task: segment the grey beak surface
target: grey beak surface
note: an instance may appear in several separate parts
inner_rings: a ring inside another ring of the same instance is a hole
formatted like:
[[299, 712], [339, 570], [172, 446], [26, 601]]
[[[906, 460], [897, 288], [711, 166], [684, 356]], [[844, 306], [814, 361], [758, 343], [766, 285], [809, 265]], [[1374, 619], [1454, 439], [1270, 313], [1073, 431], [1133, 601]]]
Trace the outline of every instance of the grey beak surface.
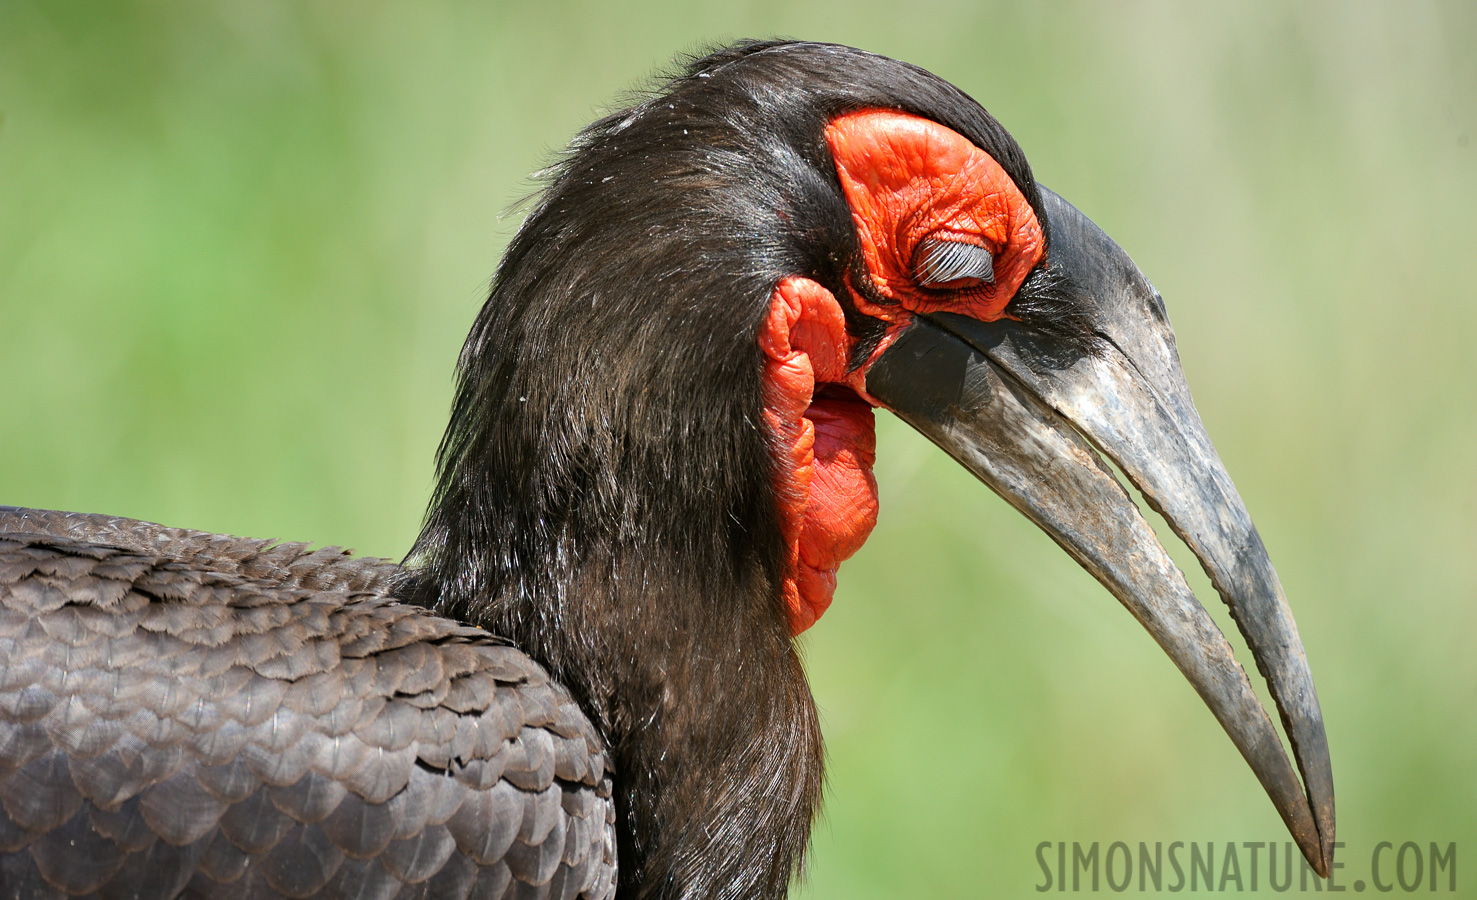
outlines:
[[[1051, 233], [1048, 263], [1073, 289], [1097, 337], [1093, 352], [1074, 351], [1016, 321], [988, 323], [949, 313], [919, 316], [871, 366], [866, 390], [883, 405], [923, 433], [1034, 522], [1113, 593], [1152, 635], [1200, 695], [1252, 768], [1311, 865], [1326, 878], [1332, 859], [1335, 823], [1333, 785], [1324, 725], [1300, 636], [1268, 554], [1191, 401], [1161, 298], [1124, 251], [1073, 206], [1043, 188], [1043, 210]], [[1273, 726], [1223, 635], [1197, 599], [1126, 491], [1097, 454], [1110, 457], [1195, 554], [1230, 610], [1271, 690], [1302, 777], [1301, 783]]]

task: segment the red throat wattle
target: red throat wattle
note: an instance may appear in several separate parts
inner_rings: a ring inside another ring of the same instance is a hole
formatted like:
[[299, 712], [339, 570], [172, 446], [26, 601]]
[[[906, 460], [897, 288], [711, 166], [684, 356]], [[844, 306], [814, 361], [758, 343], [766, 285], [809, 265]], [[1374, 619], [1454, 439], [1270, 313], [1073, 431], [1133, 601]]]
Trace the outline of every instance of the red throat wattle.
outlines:
[[875, 524], [877, 512], [876, 483], [871, 470], [876, 456], [872, 407], [848, 387], [847, 357], [850, 346], [841, 309], [833, 294], [813, 280], [792, 276], [781, 281], [772, 294], [769, 313], [760, 330], [759, 343], [764, 354], [763, 415], [778, 458], [777, 488], [782, 531], [789, 558], [783, 596], [792, 634], [800, 633], [814, 623], [831, 603], [838, 565], [860, 547]]
[[[946, 310], [988, 321], [999, 319], [1027, 274], [1044, 256], [1045, 240], [1035, 213], [1009, 175], [990, 156], [961, 135], [935, 122], [894, 111], [867, 110], [839, 116], [827, 127], [826, 137], [856, 229], [872, 290], [889, 302], [875, 303], [853, 289], [848, 292], [856, 309], [891, 326], [871, 358], [881, 354], [914, 314]], [[839, 564], [859, 549], [877, 521], [874, 415], [864, 386], [868, 365], [847, 369], [854, 340], [847, 334], [841, 305], [830, 291], [811, 279], [792, 275], [776, 285], [758, 339], [764, 357], [763, 414], [777, 461], [776, 484], [782, 532], [788, 556], [783, 598], [792, 635], [809, 628], [831, 604]], [[994, 284], [978, 284], [966, 290], [935, 290], [919, 286], [912, 272], [915, 251], [927, 237], [968, 242], [989, 249], [994, 261]]]

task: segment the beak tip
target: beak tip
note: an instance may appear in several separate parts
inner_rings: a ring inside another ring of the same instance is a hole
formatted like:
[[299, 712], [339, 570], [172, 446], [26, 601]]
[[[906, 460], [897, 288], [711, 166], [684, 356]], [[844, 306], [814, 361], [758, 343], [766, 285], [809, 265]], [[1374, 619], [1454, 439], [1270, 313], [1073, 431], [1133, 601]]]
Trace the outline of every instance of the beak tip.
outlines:
[[[1300, 828], [1289, 823], [1308, 862], [1321, 878], [1329, 878], [1332, 869], [1335, 849], [1335, 817], [1333, 788], [1326, 743], [1319, 740], [1316, 750], [1310, 754], [1298, 754], [1298, 763], [1304, 774], [1307, 787], [1304, 795], [1296, 798], [1296, 804], [1302, 811]], [[1317, 724], [1317, 734], [1322, 737], [1321, 720]]]
[[1324, 848], [1321, 858], [1314, 865], [1314, 869], [1320, 877], [1326, 879], [1330, 877], [1333, 858], [1333, 851], [1331, 846]]
[[1320, 833], [1322, 838], [1321, 856], [1320, 865], [1314, 865], [1319, 875], [1325, 879], [1330, 877], [1334, 857], [1335, 847], [1334, 839], [1335, 835], [1333, 811], [1331, 801], [1326, 807], [1319, 810]]

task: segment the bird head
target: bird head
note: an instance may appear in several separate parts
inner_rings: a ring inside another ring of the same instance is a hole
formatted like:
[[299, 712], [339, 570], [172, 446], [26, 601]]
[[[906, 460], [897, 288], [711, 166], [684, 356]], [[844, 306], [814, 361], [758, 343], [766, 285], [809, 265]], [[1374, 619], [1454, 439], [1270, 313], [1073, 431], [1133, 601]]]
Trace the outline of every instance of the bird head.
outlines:
[[[694, 60], [655, 93], [590, 125], [546, 174], [546, 186], [509, 247], [461, 357], [452, 422], [440, 451], [438, 492], [414, 555], [433, 604], [509, 635], [570, 685], [611, 741], [619, 776], [670, 792], [705, 781], [673, 761], [708, 753], [731, 767], [704, 802], [741, 825], [746, 802], [770, 805], [745, 840], [760, 841], [772, 818], [776, 861], [755, 883], [782, 884], [797, 863], [819, 787], [819, 743], [791, 641], [828, 607], [840, 563], [862, 544], [877, 517], [872, 410], [886, 409], [916, 428], [1047, 533], [1131, 611], [1184, 674], [1247, 760], [1310, 863], [1326, 874], [1334, 835], [1333, 791], [1322, 716], [1295, 623], [1264, 545], [1192, 406], [1161, 297], [1125, 253], [1071, 204], [1037, 184], [1018, 144], [978, 103], [942, 79], [903, 63], [832, 44], [768, 42], [739, 44]], [[1199, 559], [1248, 642], [1290, 739], [1296, 771], [1232, 650], [1103, 458], [1110, 459]], [[680, 881], [685, 850], [672, 833], [702, 820], [631, 788], [624, 802], [623, 884], [634, 867]], [[793, 773], [759, 801], [728, 798], [733, 784], [760, 781], [766, 770]]]

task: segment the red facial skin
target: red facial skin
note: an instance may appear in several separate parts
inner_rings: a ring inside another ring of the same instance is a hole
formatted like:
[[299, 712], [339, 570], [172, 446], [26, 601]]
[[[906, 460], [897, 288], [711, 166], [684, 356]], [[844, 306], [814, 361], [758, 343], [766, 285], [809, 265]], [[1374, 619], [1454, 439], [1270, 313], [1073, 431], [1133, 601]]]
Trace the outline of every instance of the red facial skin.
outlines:
[[877, 511], [876, 484], [871, 469], [876, 456], [872, 407], [853, 392], [817, 395], [818, 388], [847, 381], [847, 352], [852, 341], [846, 334], [842, 311], [834, 296], [814, 280], [793, 277], [782, 280], [772, 295], [770, 313], [760, 331], [759, 342], [764, 355], [763, 414], [780, 463], [777, 483], [782, 529], [788, 552], [788, 573], [782, 592], [793, 635], [806, 629], [830, 606], [838, 565], [860, 547], [875, 524]]
[[[846, 333], [842, 311], [835, 297], [817, 282], [801, 277], [784, 278], [775, 288], [758, 340], [764, 355], [763, 412], [778, 463], [777, 484], [782, 530], [790, 558], [782, 596], [793, 635], [809, 628], [831, 603], [838, 565], [860, 548], [877, 520], [873, 403], [865, 390], [866, 370], [914, 314], [948, 310], [986, 321], [997, 321], [1029, 272], [1044, 256], [1044, 236], [1033, 210], [1009, 176], [988, 154], [954, 131], [929, 120], [893, 111], [867, 110], [837, 117], [825, 134], [854, 221], [872, 288], [891, 303], [873, 303], [848, 285], [856, 309], [890, 324], [887, 333], [866, 364], [847, 370], [854, 339]], [[972, 242], [992, 251], [995, 283], [962, 282], [939, 289], [921, 287], [913, 277], [913, 256], [920, 242], [929, 237]]]
[[[827, 127], [827, 139], [858, 234], [869, 273], [876, 291], [903, 309], [870, 303], [852, 293], [861, 311], [892, 323], [908, 313], [956, 312], [985, 321], [997, 321], [1026, 276], [1044, 255], [1044, 236], [1034, 212], [1012, 180], [993, 158], [956, 132], [930, 120], [891, 111], [864, 111], [840, 116]], [[920, 241], [931, 236], [985, 246], [994, 256], [995, 284], [963, 285], [961, 289], [937, 290], [920, 287], [913, 277], [913, 255]]]

